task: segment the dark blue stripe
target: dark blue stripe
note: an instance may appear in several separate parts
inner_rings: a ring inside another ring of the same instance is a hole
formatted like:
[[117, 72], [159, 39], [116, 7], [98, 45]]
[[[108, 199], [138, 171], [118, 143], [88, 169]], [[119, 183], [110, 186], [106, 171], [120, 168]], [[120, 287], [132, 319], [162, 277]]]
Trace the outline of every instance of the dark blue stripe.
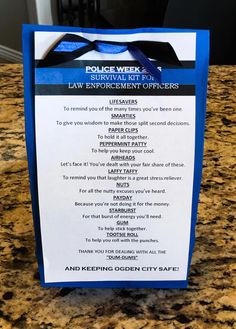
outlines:
[[[70, 69], [72, 68], [35, 68], [35, 84], [66, 84], [70, 82], [73, 83], [99, 82], [123, 82], [120, 80], [91, 80], [92, 75], [100, 74], [112, 77], [113, 76], [118, 76], [122, 74], [125, 78], [124, 82], [129, 82], [136, 83], [129, 78], [137, 73], [119, 73], [121, 74], [113, 73], [85, 73], [85, 68]], [[162, 82], [165, 83], [193, 84], [195, 82], [196, 74], [195, 69], [162, 69]], [[159, 82], [154, 78], [154, 80], [150, 80], [145, 79], [145, 75], [140, 73], [136, 74], [140, 77], [139, 83], [155, 82]]]

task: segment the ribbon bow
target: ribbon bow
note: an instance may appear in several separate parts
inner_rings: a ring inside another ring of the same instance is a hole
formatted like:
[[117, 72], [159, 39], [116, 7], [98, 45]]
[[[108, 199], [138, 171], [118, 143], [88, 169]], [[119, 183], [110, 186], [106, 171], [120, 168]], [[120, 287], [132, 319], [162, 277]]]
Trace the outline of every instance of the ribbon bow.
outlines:
[[152, 75], [159, 81], [161, 82], [161, 71], [148, 59], [151, 58], [170, 65], [181, 66], [181, 64], [172, 46], [167, 42], [145, 41], [121, 42], [97, 40], [91, 41], [75, 34], [65, 34], [49, 51], [43, 60], [40, 61], [37, 66], [39, 68], [53, 66], [67, 62], [79, 57], [88, 52], [94, 50], [103, 53], [117, 54], [128, 50], [137, 61]]

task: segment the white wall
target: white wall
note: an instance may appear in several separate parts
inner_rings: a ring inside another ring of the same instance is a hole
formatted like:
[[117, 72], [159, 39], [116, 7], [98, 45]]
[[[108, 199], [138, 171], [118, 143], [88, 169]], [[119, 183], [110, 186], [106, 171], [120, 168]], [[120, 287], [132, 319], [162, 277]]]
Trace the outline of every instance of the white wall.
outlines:
[[38, 24], [47, 25], [52, 25], [52, 20], [51, 5], [51, 1], [49, 0], [32, 0], [30, 1], [35, 1], [36, 6], [36, 10], [37, 14]]
[[15, 62], [20, 62], [22, 58], [21, 52], [22, 50], [22, 24], [30, 23], [31, 24], [37, 24], [52, 25], [51, 0], [0, 0], [0, 63], [1, 59], [10, 61]]

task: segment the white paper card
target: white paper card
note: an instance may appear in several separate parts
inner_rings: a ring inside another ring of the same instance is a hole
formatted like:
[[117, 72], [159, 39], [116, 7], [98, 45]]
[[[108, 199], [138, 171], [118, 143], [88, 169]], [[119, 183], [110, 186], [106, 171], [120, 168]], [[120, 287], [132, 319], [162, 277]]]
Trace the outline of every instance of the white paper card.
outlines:
[[[116, 95], [115, 90], [113, 95], [35, 95], [35, 118], [38, 186], [41, 234], [44, 264], [45, 282], [104, 281], [119, 281], [186, 280], [188, 260], [191, 218], [195, 140], [195, 95], [164, 95]], [[51, 38], [42, 39], [45, 32], [37, 32], [35, 42], [36, 59], [42, 58], [46, 48], [44, 39], [50, 44], [57, 33], [49, 33]], [[188, 33], [187, 37], [191, 39], [190, 49], [195, 41], [195, 34]], [[184, 36], [176, 41], [180, 50], [184, 40]], [[130, 59], [130, 55], [127, 51], [119, 60]], [[89, 53], [87, 58], [101, 55]], [[112, 55], [107, 55], [106, 59], [111, 59]], [[74, 88], [72, 84], [68, 84], [68, 88]], [[195, 56], [190, 53], [190, 60]]]

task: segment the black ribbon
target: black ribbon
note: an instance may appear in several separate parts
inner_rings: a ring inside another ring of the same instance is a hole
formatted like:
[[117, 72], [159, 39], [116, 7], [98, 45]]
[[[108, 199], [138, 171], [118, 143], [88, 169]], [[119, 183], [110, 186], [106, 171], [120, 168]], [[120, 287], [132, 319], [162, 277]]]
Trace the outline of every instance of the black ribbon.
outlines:
[[67, 62], [75, 59], [90, 51], [95, 50], [99, 52], [115, 54], [128, 50], [133, 56], [147, 71], [161, 82], [161, 71], [148, 59], [150, 58], [154, 59], [164, 64], [178, 66], [182, 66], [172, 46], [168, 42], [146, 41], [119, 42], [113, 41], [107, 41], [99, 40], [91, 41], [75, 34], [65, 34], [49, 51], [43, 60], [38, 63], [37, 67], [40, 68], [53, 66]]

